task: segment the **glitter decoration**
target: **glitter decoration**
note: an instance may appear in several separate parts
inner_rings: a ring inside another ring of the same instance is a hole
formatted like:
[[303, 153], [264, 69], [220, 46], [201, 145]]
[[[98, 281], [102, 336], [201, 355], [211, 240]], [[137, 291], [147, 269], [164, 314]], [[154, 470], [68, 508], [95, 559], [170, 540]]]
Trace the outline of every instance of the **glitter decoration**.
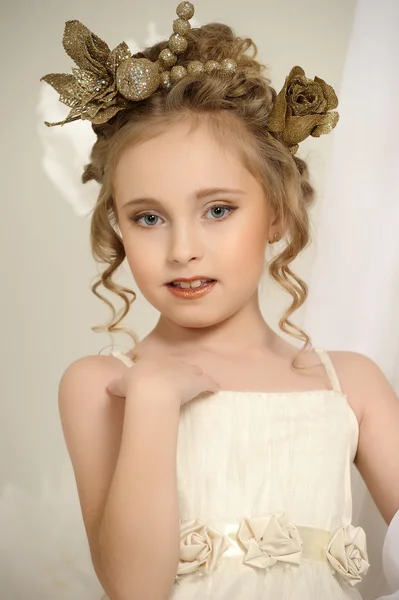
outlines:
[[189, 22], [183, 19], [177, 19], [173, 21], [173, 30], [175, 34], [178, 34], [184, 36], [188, 34], [191, 29], [191, 26]]
[[118, 92], [115, 82], [116, 69], [121, 60], [131, 56], [128, 46], [124, 41], [111, 51], [107, 44], [76, 19], [65, 23], [63, 38], [64, 49], [77, 66], [72, 69], [72, 74], [51, 73], [40, 78], [53, 87], [60, 95], [60, 101], [72, 109], [63, 121], [52, 123], [44, 122], [48, 127], [60, 125], [80, 119], [86, 119], [97, 124], [106, 122], [118, 112], [126, 107], [126, 100], [118, 97]]
[[154, 63], [156, 66], [160, 74], [165, 70], [165, 68], [163, 64], [162, 65], [162, 61], [159, 60]]
[[309, 136], [317, 137], [321, 135], [330, 133], [338, 123], [339, 115], [335, 110], [338, 105], [338, 99], [333, 88], [318, 76], [310, 80], [300, 66], [294, 66], [286, 78], [284, 86], [277, 96], [268, 119], [268, 131], [288, 147], [294, 156], [297, 151], [300, 143]]
[[221, 69], [227, 72], [235, 72], [237, 68], [237, 63], [233, 59], [229, 59], [229, 58], [221, 61]]
[[162, 88], [166, 89], [170, 88], [172, 83], [171, 80], [171, 75], [169, 71], [165, 71], [161, 73], [160, 78], [160, 83]]
[[162, 64], [165, 67], [172, 67], [176, 64], [177, 58], [172, 52], [169, 48], [164, 48], [159, 55], [159, 59]]
[[176, 82], [183, 78], [183, 77], [187, 75], [187, 72], [184, 66], [174, 66], [171, 70], [171, 81]]
[[176, 12], [179, 17], [183, 19], [188, 20], [192, 18], [194, 14], [194, 8], [193, 4], [187, 1], [184, 1], [179, 4], [176, 9]]
[[216, 70], [218, 70], [221, 68], [220, 63], [214, 60], [210, 60], [206, 62], [204, 66], [206, 72], [209, 74]]
[[[131, 103], [147, 99], [160, 88], [167, 91], [185, 76], [198, 77], [218, 71], [230, 74], [237, 72], [239, 64], [231, 58], [225, 58], [220, 62], [210, 59], [204, 64], [199, 60], [189, 60], [187, 68], [178, 64], [178, 56], [185, 53], [189, 44], [186, 37], [192, 29], [189, 20], [195, 15], [192, 2], [184, 1], [177, 6], [176, 13], [179, 18], [173, 21], [173, 33], [156, 61], [132, 57], [128, 45], [124, 41], [111, 51], [106, 43], [77, 20], [66, 21], [62, 43], [66, 52], [76, 65], [72, 70], [72, 74], [51, 73], [40, 78], [58, 91], [60, 101], [71, 109], [67, 118], [57, 123], [44, 122], [48, 127], [65, 124], [79, 119], [88, 120], [95, 124], [104, 124], [114, 117], [119, 111], [131, 109]], [[301, 142], [309, 136], [318, 137], [331, 132], [338, 123], [339, 115], [334, 109], [338, 107], [338, 100], [333, 88], [320, 78], [308, 79], [300, 66], [295, 66], [287, 77], [283, 88], [276, 97], [265, 125], [265, 135], [278, 140], [295, 155]], [[246, 70], [242, 67], [243, 76]]]
[[199, 61], [191, 61], [187, 66], [187, 71], [188, 75], [193, 75], [195, 76], [200, 74], [205, 73], [205, 68], [203, 64]]
[[145, 59], [130, 59], [122, 62], [117, 69], [116, 78], [116, 85], [121, 94], [127, 99], [135, 101], [147, 98], [153, 94], [155, 90], [159, 87], [160, 81], [158, 64]]
[[168, 45], [171, 51], [175, 54], [182, 54], [187, 50], [188, 46], [188, 42], [186, 38], [178, 34], [175, 34], [170, 37]]
[[[188, 41], [185, 36], [192, 29], [188, 20], [194, 16], [194, 5], [189, 2], [181, 2], [175, 11], [179, 18], [173, 21], [173, 32], [166, 48], [160, 52], [158, 60], [154, 62], [144, 58], [133, 58], [125, 41], [111, 51], [107, 44], [80, 22], [76, 20], [66, 22], [63, 39], [63, 45], [67, 53], [78, 66], [72, 69], [72, 75], [53, 73], [40, 78], [61, 94], [59, 100], [71, 108], [66, 120], [55, 123], [44, 122], [48, 126], [62, 125], [79, 119], [89, 120], [94, 124], [102, 124], [108, 121], [121, 110], [129, 109], [130, 103], [149, 98], [158, 88], [169, 89], [173, 83], [178, 81], [188, 73], [185, 67], [176, 64], [178, 55], [182, 54], [188, 49]], [[210, 72], [215, 68], [233, 71], [234, 61], [228, 58], [223, 67], [215, 61], [208, 61], [206, 67], [199, 61], [190, 61], [188, 69], [191, 76], [198, 76]]]

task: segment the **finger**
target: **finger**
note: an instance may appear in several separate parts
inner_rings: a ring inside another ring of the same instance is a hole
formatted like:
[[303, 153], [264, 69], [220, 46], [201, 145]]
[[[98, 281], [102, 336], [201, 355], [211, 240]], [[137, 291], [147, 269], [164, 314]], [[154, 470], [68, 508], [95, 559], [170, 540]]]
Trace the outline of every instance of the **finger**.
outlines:
[[107, 386], [108, 391], [113, 395], [120, 397], [124, 397], [121, 391], [119, 381], [118, 379], [115, 379], [110, 382]]
[[207, 389], [210, 391], [215, 392], [220, 391], [220, 385], [213, 379], [209, 377], [207, 377]]
[[189, 363], [185, 363], [189, 366], [194, 370], [196, 374], [201, 375], [203, 374], [203, 372], [202, 368], [197, 365]]

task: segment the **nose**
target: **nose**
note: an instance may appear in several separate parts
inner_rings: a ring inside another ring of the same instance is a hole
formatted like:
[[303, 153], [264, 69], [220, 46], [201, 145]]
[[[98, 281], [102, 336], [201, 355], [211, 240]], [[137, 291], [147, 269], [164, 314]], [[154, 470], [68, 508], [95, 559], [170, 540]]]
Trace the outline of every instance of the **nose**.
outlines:
[[172, 227], [170, 233], [168, 256], [168, 260], [173, 263], [177, 263], [184, 264], [194, 259], [199, 260], [203, 255], [203, 241], [201, 238], [200, 232], [193, 226], [188, 225], [190, 224], [180, 222]]

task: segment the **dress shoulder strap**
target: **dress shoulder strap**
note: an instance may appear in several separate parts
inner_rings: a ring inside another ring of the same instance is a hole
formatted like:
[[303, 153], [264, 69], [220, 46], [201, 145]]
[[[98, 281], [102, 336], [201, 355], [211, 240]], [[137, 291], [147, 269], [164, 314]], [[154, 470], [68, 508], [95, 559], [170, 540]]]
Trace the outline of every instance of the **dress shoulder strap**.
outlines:
[[114, 356], [116, 358], [120, 359], [126, 366], [130, 367], [134, 365], [134, 363], [132, 359], [131, 359], [126, 355], [121, 352], [113, 352], [111, 351], [110, 355]]
[[314, 348], [315, 352], [317, 353], [325, 368], [333, 389], [335, 391], [342, 392], [341, 386], [339, 380], [336, 370], [328, 354], [324, 349], [318, 348]]

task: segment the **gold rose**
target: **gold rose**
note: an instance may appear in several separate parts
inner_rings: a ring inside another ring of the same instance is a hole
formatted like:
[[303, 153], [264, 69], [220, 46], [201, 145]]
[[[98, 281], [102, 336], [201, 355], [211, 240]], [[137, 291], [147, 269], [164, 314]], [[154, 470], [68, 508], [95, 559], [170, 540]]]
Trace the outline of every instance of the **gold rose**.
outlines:
[[298, 144], [304, 140], [310, 135], [316, 137], [330, 133], [337, 124], [340, 116], [337, 112], [329, 112], [338, 107], [338, 100], [334, 89], [323, 80], [316, 76], [313, 80], [307, 78], [303, 69], [295, 65], [286, 79], [283, 87], [276, 99], [268, 119], [267, 129], [274, 134], [281, 141], [290, 148], [291, 152], [294, 156], [298, 149]]

